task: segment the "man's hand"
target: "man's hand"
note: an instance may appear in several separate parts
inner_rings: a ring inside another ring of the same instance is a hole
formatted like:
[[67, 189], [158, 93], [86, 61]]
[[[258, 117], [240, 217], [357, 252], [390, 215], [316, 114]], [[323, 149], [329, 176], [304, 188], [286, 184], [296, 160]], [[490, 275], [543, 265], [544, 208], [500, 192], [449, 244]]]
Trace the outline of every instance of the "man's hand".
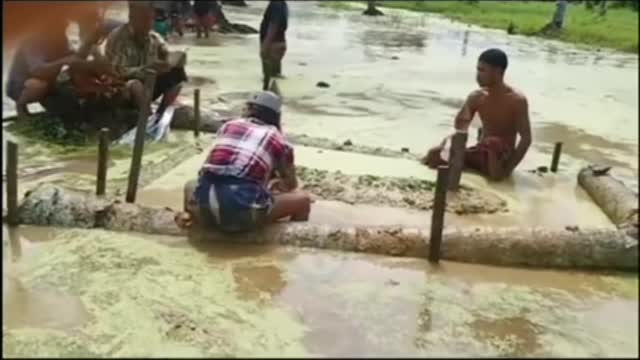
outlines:
[[150, 67], [160, 74], [169, 72], [171, 68], [171, 67], [168, 61], [158, 60], [156, 60]]

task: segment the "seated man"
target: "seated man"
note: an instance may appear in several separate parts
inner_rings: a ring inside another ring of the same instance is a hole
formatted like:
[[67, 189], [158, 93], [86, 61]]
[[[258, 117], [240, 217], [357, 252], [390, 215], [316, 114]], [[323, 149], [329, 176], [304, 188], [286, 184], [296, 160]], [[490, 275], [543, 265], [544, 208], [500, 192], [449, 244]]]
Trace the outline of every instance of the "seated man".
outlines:
[[[298, 185], [295, 170], [293, 149], [286, 141], [281, 131], [280, 118], [281, 99], [272, 92], [260, 92], [249, 101], [245, 118], [231, 121], [223, 125], [218, 132], [215, 145], [199, 174], [197, 185], [190, 181], [185, 188], [185, 212], [177, 220], [180, 226], [187, 226], [192, 219], [205, 226], [209, 226], [224, 232], [244, 232], [253, 230], [262, 225], [287, 218], [293, 221], [307, 221], [309, 216], [311, 200], [308, 194], [297, 189]], [[279, 182], [274, 188], [268, 185], [274, 174], [278, 174]]]
[[17, 49], [8, 75], [7, 90], [8, 97], [15, 101], [18, 115], [21, 118], [29, 114], [28, 105], [34, 103], [39, 102], [46, 108], [43, 102], [55, 89], [56, 79], [64, 65], [69, 66], [82, 59], [71, 50], [65, 33], [70, 19], [62, 18], [57, 18], [55, 24], [50, 28], [48, 33], [37, 33], [26, 39]]
[[[498, 49], [490, 49], [483, 52], [478, 59], [476, 78], [480, 89], [473, 91], [468, 97], [455, 119], [455, 131], [467, 132], [470, 124], [475, 114], [479, 113], [482, 124], [483, 133], [477, 145], [466, 149], [464, 160], [465, 167], [479, 172], [493, 180], [501, 180], [509, 176], [524, 157], [531, 143], [531, 133], [528, 110], [528, 104], [525, 96], [508, 85], [503, 80], [508, 61], [505, 53]], [[445, 142], [439, 146], [430, 150], [421, 161], [432, 168], [448, 163], [440, 157]], [[516, 138], [518, 134], [520, 139], [516, 147]]]
[[186, 74], [184, 70], [184, 64], [170, 64], [168, 46], [161, 36], [152, 31], [155, 13], [150, 1], [129, 1], [129, 22], [116, 29], [108, 36], [105, 48], [106, 59], [113, 65], [115, 69], [126, 82], [126, 86], [140, 110], [145, 104], [144, 70], [150, 68], [157, 72], [152, 98], [153, 101], [162, 96], [162, 100], [157, 112], [158, 116], [162, 114], [167, 107], [173, 103], [179, 94], [183, 82], [187, 80]]

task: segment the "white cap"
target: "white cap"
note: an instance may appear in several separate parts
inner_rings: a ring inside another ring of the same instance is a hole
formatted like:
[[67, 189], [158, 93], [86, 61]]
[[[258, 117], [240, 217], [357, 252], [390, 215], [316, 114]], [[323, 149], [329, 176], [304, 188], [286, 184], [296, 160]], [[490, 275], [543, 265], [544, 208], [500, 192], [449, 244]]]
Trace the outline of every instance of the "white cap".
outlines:
[[262, 91], [253, 95], [248, 101], [248, 103], [263, 106], [272, 110], [276, 112], [276, 113], [280, 113], [282, 104], [282, 101], [280, 97], [274, 93], [270, 91]]

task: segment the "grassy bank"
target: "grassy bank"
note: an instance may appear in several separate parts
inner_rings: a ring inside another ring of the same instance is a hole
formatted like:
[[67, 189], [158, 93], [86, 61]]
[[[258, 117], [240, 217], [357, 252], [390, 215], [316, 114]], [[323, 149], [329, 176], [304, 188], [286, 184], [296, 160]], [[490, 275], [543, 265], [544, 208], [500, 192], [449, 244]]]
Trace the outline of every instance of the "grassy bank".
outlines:
[[[530, 1], [482, 1], [472, 4], [466, 1], [430, 1], [379, 1], [377, 6], [382, 7], [405, 9], [420, 12], [437, 13], [449, 18], [463, 22], [490, 28], [507, 29], [512, 22], [515, 26], [515, 33], [527, 35], [538, 35], [541, 28], [550, 22], [555, 8], [555, 2]], [[597, 11], [588, 11], [583, 4], [570, 3], [564, 29], [561, 33], [544, 36], [572, 43], [600, 47], [606, 47], [627, 52], [638, 52], [638, 13], [628, 8], [609, 7], [605, 17], [600, 17]], [[342, 9], [350, 9], [347, 5], [339, 2], [327, 1], [326, 6]]]

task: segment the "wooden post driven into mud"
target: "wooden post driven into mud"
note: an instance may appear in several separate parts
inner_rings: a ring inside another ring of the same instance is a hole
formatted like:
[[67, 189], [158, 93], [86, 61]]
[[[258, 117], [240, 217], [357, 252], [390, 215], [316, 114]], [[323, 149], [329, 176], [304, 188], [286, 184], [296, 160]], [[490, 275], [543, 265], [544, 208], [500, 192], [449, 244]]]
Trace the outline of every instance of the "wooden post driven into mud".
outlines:
[[106, 189], [106, 180], [108, 163], [109, 155], [109, 128], [104, 128], [100, 130], [99, 137], [98, 160], [97, 170], [96, 193], [97, 196], [104, 196]]
[[200, 89], [195, 89], [194, 92], [194, 134], [196, 138], [199, 137], [200, 127], [200, 122], [201, 124], [200, 117], [201, 119], [200, 104]]
[[429, 261], [438, 263], [440, 257], [440, 250], [444, 225], [444, 216], [446, 208], [446, 197], [448, 188], [449, 166], [439, 166], [437, 178], [434, 201], [432, 209], [432, 217], [429, 242], [429, 252], [428, 257]]
[[558, 141], [555, 145], [551, 164], [550, 169], [551, 172], [556, 173], [558, 169], [559, 162], [563, 143]]
[[451, 142], [450, 155], [449, 160], [448, 189], [452, 191], [458, 191], [460, 180], [464, 165], [465, 148], [468, 134], [465, 132], [456, 132], [452, 137]]
[[145, 100], [143, 108], [139, 112], [139, 116], [134, 143], [134, 147], [128, 181], [128, 185], [126, 197], [126, 201], [130, 203], [134, 203], [136, 198], [137, 188], [139, 178], [145, 139], [147, 122], [149, 115], [152, 94], [155, 83], [156, 72], [152, 70], [146, 70], [144, 83], [145, 87]]
[[9, 141], [7, 145], [6, 171], [7, 185], [6, 183], [7, 206], [8, 214], [7, 221], [10, 226], [14, 226], [18, 225], [18, 174], [17, 170], [18, 166], [18, 146], [16, 143]]

